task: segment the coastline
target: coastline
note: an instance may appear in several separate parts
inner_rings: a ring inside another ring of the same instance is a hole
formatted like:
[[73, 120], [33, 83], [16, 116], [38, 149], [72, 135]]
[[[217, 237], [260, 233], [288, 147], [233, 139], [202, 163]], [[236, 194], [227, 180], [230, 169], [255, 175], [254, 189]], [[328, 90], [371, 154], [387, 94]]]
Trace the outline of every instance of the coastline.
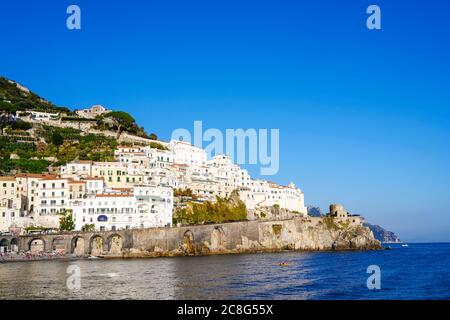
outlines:
[[[328, 224], [321, 218], [294, 218], [289, 220], [259, 221], [248, 221], [211, 225], [197, 225], [180, 227], [124, 230], [111, 232], [99, 232], [71, 233], [37, 236], [20, 236], [20, 254], [14, 253], [0, 257], [0, 262], [27, 261], [40, 261], [84, 259], [94, 258], [113, 259], [138, 259], [168, 257], [252, 254], [287, 252], [326, 252], [383, 250], [382, 244], [374, 238], [373, 233], [367, 228], [356, 222], [352, 224], [345, 223], [338, 219]], [[37, 251], [28, 251], [32, 242], [42, 241], [42, 247]], [[64, 247], [56, 251], [53, 245], [56, 241]]]
[[348, 252], [361, 253], [369, 251], [382, 251], [388, 249], [382, 246], [381, 248], [363, 249], [350, 249], [328, 250], [290, 250], [286, 249], [282, 250], [262, 250], [239, 252], [228, 252], [208, 254], [185, 255], [167, 254], [158, 253], [138, 254], [108, 255], [100, 256], [96, 257], [92, 256], [78, 256], [70, 254], [55, 256], [48, 255], [31, 257], [26, 257], [22, 255], [7, 255], [5, 260], [5, 256], [0, 257], [0, 264], [5, 263], [9, 263], [55, 261], [72, 261], [83, 260], [87, 261], [94, 260], [92, 261], [101, 260], [141, 260], [163, 258], [201, 257], [212, 256], [225, 256], [248, 255], [287, 253], [337, 253]]

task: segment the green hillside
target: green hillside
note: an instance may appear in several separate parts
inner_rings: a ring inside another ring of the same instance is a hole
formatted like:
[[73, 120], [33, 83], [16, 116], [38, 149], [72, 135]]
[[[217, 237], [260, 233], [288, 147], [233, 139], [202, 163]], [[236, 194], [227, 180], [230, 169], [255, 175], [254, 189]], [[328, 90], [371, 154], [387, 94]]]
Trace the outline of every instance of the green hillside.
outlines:
[[[93, 119], [89, 119], [78, 117], [75, 112], [64, 107], [57, 106], [25, 88], [0, 76], [0, 175], [19, 173], [36, 173], [47, 172], [49, 166], [59, 166], [75, 160], [110, 161], [114, 159], [114, 150], [118, 146], [117, 138], [124, 132], [137, 136], [156, 140], [157, 136], [153, 134], [148, 135], [143, 127], [138, 126], [134, 118], [126, 112], [120, 111], [115, 111]], [[92, 123], [95, 130], [116, 132], [116, 138], [110, 136], [98, 134], [91, 134], [75, 128], [65, 128], [55, 125], [47, 125], [19, 120], [14, 117], [20, 113], [22, 117], [32, 111], [59, 113], [62, 122], [82, 123], [88, 121]], [[163, 147], [155, 142], [150, 145], [156, 147]]]
[[3, 77], [0, 77], [0, 111], [7, 111], [11, 112], [32, 110], [36, 111], [49, 112], [60, 112], [71, 113], [70, 109], [63, 107], [58, 107], [52, 103], [42, 98], [36, 94], [32, 92], [27, 92], [19, 88], [16, 83], [9, 80]]

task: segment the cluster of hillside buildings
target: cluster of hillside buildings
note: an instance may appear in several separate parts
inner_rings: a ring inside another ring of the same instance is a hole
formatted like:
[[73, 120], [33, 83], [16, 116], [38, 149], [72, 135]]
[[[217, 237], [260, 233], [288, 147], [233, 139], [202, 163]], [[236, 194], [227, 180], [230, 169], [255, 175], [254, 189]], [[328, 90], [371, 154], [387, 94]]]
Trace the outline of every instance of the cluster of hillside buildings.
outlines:
[[[42, 112], [33, 110], [31, 111], [18, 112], [18, 118], [21, 118], [23, 113], [24, 114], [28, 115], [24, 118], [28, 120], [43, 121], [56, 121], [60, 119], [61, 115], [60, 113]], [[76, 111], [77, 116], [85, 118], [94, 119], [97, 117], [112, 111], [107, 109], [100, 105], [95, 105], [89, 108], [81, 109]]]
[[96, 230], [111, 230], [168, 226], [172, 225], [172, 216], [174, 205], [174, 190], [192, 190], [198, 201], [215, 201], [216, 196], [227, 197], [236, 189], [249, 210], [276, 206], [290, 212], [306, 215], [303, 192], [293, 184], [282, 186], [263, 180], [252, 179], [247, 171], [236, 165], [227, 155], [217, 155], [208, 161], [206, 151], [183, 141], [173, 141], [169, 143], [159, 142], [161, 147], [120, 146], [115, 152], [116, 162], [75, 161], [61, 167], [59, 175], [41, 174], [19, 174], [7, 177], [0, 177], [0, 231], [7, 231], [12, 228], [20, 228], [31, 225], [53, 228], [57, 228], [60, 215], [68, 209], [72, 212], [76, 230], [81, 230], [87, 225], [94, 225]]

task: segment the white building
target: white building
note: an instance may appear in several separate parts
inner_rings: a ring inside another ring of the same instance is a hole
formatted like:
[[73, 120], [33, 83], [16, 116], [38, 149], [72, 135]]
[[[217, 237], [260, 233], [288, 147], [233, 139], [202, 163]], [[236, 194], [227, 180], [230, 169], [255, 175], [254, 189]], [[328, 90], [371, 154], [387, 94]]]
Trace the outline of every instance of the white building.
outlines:
[[148, 147], [143, 148], [143, 150], [142, 150], [148, 158], [149, 160], [150, 168], [165, 168], [171, 164], [175, 163], [175, 155], [173, 151], [171, 150], [164, 150], [156, 148], [152, 148], [148, 146]]
[[[292, 184], [285, 186], [263, 180], [253, 180], [247, 171], [234, 163], [228, 155], [216, 155], [211, 160], [207, 160], [206, 152], [200, 148], [193, 146], [188, 142], [172, 140], [169, 144], [164, 144], [167, 150], [160, 149], [149, 146], [144, 147], [136, 146], [120, 146], [115, 152], [116, 161], [110, 162], [73, 162], [62, 168], [61, 174], [66, 177], [81, 178], [82, 181], [87, 179], [86, 194], [100, 198], [105, 196], [105, 188], [114, 188], [116, 193], [119, 188], [134, 188], [134, 194], [127, 197], [144, 196], [145, 200], [136, 201], [133, 205], [136, 212], [143, 210], [150, 200], [155, 201], [159, 195], [154, 192], [162, 192], [165, 188], [178, 189], [190, 189], [201, 200], [215, 201], [217, 196], [225, 198], [230, 196], [234, 190], [239, 191], [241, 198], [250, 210], [260, 207], [272, 207], [277, 206], [282, 209], [306, 215], [303, 192]], [[152, 217], [134, 218], [124, 221], [115, 216], [114, 225], [110, 225], [112, 218], [104, 221], [96, 221], [106, 228], [138, 227], [142, 224], [146, 225], [164, 225], [171, 222], [165, 213], [158, 218]], [[97, 211], [97, 203], [93, 203], [91, 210]], [[85, 217], [83, 223], [87, 220], [95, 220], [93, 216]], [[112, 195], [109, 197], [126, 197], [122, 195]]]
[[95, 105], [93, 106], [85, 109], [77, 110], [76, 113], [79, 116], [87, 118], [94, 118], [97, 116], [110, 112], [112, 110], [108, 110], [104, 107], [100, 105]]
[[182, 141], [172, 140], [169, 145], [170, 150], [174, 153], [174, 163], [180, 164], [193, 165], [205, 165], [207, 160], [207, 156], [206, 151], [202, 149], [192, 145], [188, 142]]
[[134, 188], [134, 195], [136, 199], [136, 203], [138, 214], [144, 214], [148, 220], [144, 223], [150, 227], [155, 227], [172, 226], [173, 201], [173, 189], [170, 187], [164, 187], [160, 186], [156, 187], [150, 186], [140, 186]]
[[18, 192], [22, 199], [22, 211], [24, 215], [30, 215], [35, 212], [37, 212], [38, 204], [38, 199], [39, 181], [43, 179], [52, 178], [56, 178], [56, 175], [44, 174], [34, 174], [27, 173], [23, 174], [18, 174], [15, 176], [17, 183]]
[[90, 177], [83, 180], [86, 181], [86, 194], [89, 195], [98, 194], [102, 193], [105, 188], [105, 184], [103, 178], [96, 178]]
[[37, 212], [41, 215], [56, 215], [59, 213], [64, 212], [65, 209], [68, 209], [69, 203], [69, 188], [68, 179], [62, 178], [56, 178], [50, 177], [48, 178], [44, 178], [38, 181]]
[[54, 121], [59, 120], [60, 115], [58, 114], [60, 113], [50, 113], [34, 111], [30, 111], [30, 119], [40, 121]]
[[17, 192], [17, 183], [15, 177], [0, 177], [0, 232], [4, 232], [9, 231], [10, 226], [14, 223], [14, 221], [20, 217], [21, 200], [20, 196]]
[[80, 161], [76, 161], [66, 164], [65, 166], [61, 166], [60, 171], [62, 177], [67, 178], [84, 178], [92, 176], [92, 173], [93, 161], [88, 161], [78, 160]]
[[170, 226], [172, 222], [173, 198], [173, 193], [171, 188], [141, 187], [135, 187], [132, 192], [117, 192], [117, 190], [89, 196], [72, 207], [75, 226], [75, 230], [82, 230], [85, 225], [89, 224], [93, 224], [96, 230], [102, 231], [128, 229]]
[[254, 209], [258, 207], [270, 207], [277, 206], [280, 208], [305, 215], [307, 214], [307, 209], [304, 204], [304, 193], [292, 183], [287, 186], [280, 186], [280, 185], [262, 180], [252, 180], [251, 185], [243, 190], [241, 192], [241, 197], [249, 209]]

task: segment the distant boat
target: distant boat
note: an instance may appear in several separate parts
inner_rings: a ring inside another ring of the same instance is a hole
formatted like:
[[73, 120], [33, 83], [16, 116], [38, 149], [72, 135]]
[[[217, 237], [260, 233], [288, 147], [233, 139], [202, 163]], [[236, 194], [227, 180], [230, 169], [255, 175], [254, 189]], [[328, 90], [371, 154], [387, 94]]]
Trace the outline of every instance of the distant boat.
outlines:
[[278, 264], [280, 265], [278, 266], [283, 267], [287, 267], [290, 265], [286, 262], [283, 262]]
[[402, 244], [402, 247], [409, 247], [409, 245], [407, 244]]

